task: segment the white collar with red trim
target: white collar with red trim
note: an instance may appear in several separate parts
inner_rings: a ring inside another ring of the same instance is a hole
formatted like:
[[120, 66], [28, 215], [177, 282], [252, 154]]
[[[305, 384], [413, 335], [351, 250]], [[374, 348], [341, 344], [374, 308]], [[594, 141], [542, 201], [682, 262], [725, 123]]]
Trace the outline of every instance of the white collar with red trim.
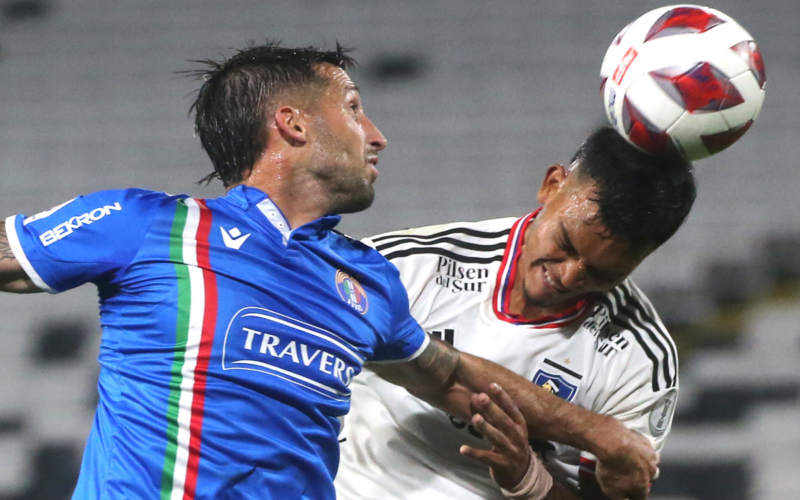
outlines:
[[541, 208], [517, 220], [512, 227], [507, 242], [503, 258], [497, 274], [497, 279], [493, 299], [493, 309], [497, 318], [510, 323], [536, 328], [556, 328], [565, 326], [581, 316], [585, 312], [588, 301], [584, 300], [561, 313], [531, 320], [508, 312], [512, 288], [516, 277], [517, 264], [526, 231], [530, 223], [538, 214]]

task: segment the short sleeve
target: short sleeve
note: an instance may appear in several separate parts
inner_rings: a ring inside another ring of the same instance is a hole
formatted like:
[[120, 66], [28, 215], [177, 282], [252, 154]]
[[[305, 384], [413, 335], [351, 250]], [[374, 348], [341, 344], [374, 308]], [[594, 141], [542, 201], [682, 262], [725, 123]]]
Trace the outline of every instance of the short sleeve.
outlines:
[[400, 280], [398, 270], [387, 261], [387, 274], [393, 321], [390, 334], [378, 345], [370, 362], [399, 362], [412, 360], [419, 356], [427, 346], [430, 340], [417, 322], [410, 314], [407, 294]]
[[[662, 453], [666, 438], [670, 431], [678, 394], [678, 387], [674, 387], [654, 393], [649, 388], [643, 389], [637, 395], [636, 391], [625, 400], [628, 402], [605, 414], [613, 416], [622, 422], [626, 427], [643, 435], [649, 439], [657, 453]], [[585, 451], [580, 451], [579, 474], [579, 486], [582, 491], [599, 491], [595, 476], [595, 472], [597, 460], [595, 456]]]
[[[626, 427], [647, 437], [653, 445], [656, 452], [661, 453], [671, 428], [679, 389], [676, 378], [674, 385], [654, 387], [653, 380], [653, 364], [640, 352], [629, 352], [628, 356], [622, 356], [617, 360], [606, 381], [607, 385], [604, 391], [606, 397], [598, 400], [593, 410], [598, 413], [611, 416], [622, 422]], [[596, 465], [596, 457], [587, 452], [581, 451], [579, 472], [581, 483], [581, 489], [596, 487], [594, 472]]]
[[650, 369], [646, 366], [638, 370], [633, 371], [609, 392], [611, 396], [599, 410], [599, 413], [612, 416], [624, 423], [628, 428], [651, 438], [656, 450], [660, 452], [664, 445], [664, 441], [670, 430], [678, 395], [678, 386], [663, 387], [654, 392], [651, 384]]
[[27, 218], [23, 215], [9, 216], [5, 222], [9, 243], [15, 256], [33, 282], [41, 289], [53, 293], [64, 291], [88, 282], [96, 282], [104, 279], [112, 279], [117, 271], [127, 266], [135, 256], [140, 247], [161, 199], [168, 195], [137, 189], [105, 191], [77, 197], [61, 205]]

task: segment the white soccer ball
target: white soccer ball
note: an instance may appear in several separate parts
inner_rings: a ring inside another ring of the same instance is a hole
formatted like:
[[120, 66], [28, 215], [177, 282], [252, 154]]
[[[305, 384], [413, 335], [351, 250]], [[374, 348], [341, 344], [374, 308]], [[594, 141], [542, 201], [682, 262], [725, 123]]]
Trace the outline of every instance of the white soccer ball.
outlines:
[[730, 17], [719, 11], [708, 7], [684, 4], [658, 8], [639, 17], [617, 35], [606, 53], [601, 69], [601, 88], [607, 117], [619, 133], [635, 146], [654, 155], [678, 151], [685, 159], [697, 160], [714, 154], [730, 146], [746, 132], [760, 112], [765, 96], [765, 71], [761, 55], [751, 35]]

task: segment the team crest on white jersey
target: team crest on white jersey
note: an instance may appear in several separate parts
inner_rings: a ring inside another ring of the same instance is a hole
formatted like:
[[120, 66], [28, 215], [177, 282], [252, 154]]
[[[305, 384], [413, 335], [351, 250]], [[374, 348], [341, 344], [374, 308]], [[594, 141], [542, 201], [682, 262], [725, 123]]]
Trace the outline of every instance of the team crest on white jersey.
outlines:
[[569, 383], [560, 375], [554, 375], [541, 369], [536, 372], [533, 378], [533, 382], [553, 394], [567, 401], [572, 401], [577, 391], [577, 387], [574, 385]]
[[337, 270], [336, 277], [336, 287], [340, 296], [345, 302], [362, 315], [367, 313], [368, 308], [368, 298], [365, 290], [357, 280], [340, 270]]

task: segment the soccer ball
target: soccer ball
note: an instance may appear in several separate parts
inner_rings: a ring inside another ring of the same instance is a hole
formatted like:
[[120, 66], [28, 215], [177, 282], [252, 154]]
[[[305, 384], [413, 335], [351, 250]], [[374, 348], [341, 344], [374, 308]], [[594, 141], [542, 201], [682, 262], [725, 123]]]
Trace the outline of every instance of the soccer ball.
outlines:
[[765, 71], [761, 55], [751, 35], [730, 17], [715, 9], [694, 5], [673, 5], [652, 10], [632, 22], [615, 37], [605, 56], [601, 69], [601, 90], [608, 119], [620, 134], [633, 145], [652, 154], [670, 154], [676, 152], [688, 160], [696, 160], [718, 153], [738, 140], [750, 127], [760, 111], [765, 97]]

